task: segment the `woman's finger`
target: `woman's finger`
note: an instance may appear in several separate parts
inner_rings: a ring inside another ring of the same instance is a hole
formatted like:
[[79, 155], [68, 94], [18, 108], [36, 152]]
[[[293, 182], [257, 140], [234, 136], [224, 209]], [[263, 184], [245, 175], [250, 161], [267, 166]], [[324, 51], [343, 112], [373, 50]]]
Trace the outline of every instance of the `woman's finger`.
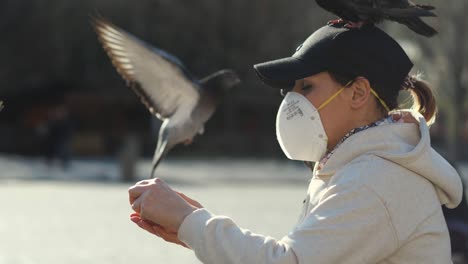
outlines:
[[128, 189], [129, 196], [129, 200], [130, 204], [133, 204], [135, 200], [139, 198], [148, 188], [148, 186], [133, 186]]
[[141, 220], [141, 218], [136, 216], [131, 216], [130, 219], [132, 222], [137, 223]]
[[158, 233], [162, 239], [163, 239], [168, 242], [178, 244], [187, 248], [189, 247], [184, 243], [178, 239], [178, 237], [177, 233], [169, 232], [164, 229], [158, 225], [153, 225], [152, 227], [154, 231]]
[[141, 228], [159, 237], [161, 237], [161, 235], [155, 230], [154, 230], [152, 225], [143, 220], [141, 220], [137, 222], [137, 225]]
[[151, 183], [153, 181], [151, 180], [143, 180], [138, 182], [134, 185], [141, 185], [139, 186], [143, 185], [147, 185]]
[[141, 196], [136, 199], [135, 199], [131, 205], [132, 209], [137, 213], [140, 215], [141, 215], [141, 206], [142, 198]]

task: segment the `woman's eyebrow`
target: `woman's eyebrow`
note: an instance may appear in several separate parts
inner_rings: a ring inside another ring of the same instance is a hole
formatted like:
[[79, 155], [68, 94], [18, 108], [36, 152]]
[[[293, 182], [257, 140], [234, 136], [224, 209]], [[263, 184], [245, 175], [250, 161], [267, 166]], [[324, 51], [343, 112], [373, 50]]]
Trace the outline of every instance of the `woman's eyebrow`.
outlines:
[[314, 86], [315, 85], [314, 81], [306, 80], [304, 78], [303, 82], [303, 86], [310, 85], [310, 86]]

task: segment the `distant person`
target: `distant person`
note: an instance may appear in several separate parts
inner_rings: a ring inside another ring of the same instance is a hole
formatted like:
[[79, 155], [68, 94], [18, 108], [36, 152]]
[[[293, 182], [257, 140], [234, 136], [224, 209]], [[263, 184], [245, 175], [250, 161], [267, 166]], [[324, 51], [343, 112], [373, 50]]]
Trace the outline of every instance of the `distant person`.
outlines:
[[[409, 75], [413, 64], [397, 42], [378, 28], [370, 25], [359, 28], [350, 28], [340, 23], [323, 27], [310, 36], [291, 57], [255, 65], [256, 73], [268, 85], [284, 89], [285, 98], [279, 108], [276, 123], [277, 138], [283, 151], [289, 159], [315, 163], [299, 223], [285, 237], [278, 239], [253, 233], [239, 227], [230, 218], [215, 215], [184, 195], [174, 191], [160, 179], [141, 181], [129, 189], [130, 202], [135, 213], [130, 218], [142, 228], [168, 241], [191, 248], [203, 263], [321, 263], [361, 263], [451, 263], [450, 239], [441, 205], [452, 209], [461, 202], [462, 188], [460, 177], [455, 169], [430, 146], [429, 126], [436, 116], [436, 104], [430, 87], [419, 78]], [[397, 96], [402, 89], [410, 92], [415, 100], [415, 110], [398, 109]]]
[[64, 104], [60, 104], [60, 105], [53, 107], [49, 112], [48, 118], [44, 127], [45, 133], [45, 154], [48, 165], [52, 165], [54, 161], [58, 161], [60, 165], [63, 169], [67, 169], [69, 165], [70, 159], [70, 142], [72, 130], [72, 123], [69, 112], [68, 108]]

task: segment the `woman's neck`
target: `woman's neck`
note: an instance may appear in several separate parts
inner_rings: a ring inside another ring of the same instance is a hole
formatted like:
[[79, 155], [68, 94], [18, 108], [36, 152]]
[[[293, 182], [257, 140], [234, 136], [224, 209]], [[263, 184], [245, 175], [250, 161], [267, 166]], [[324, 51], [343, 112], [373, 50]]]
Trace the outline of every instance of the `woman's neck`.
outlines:
[[343, 118], [349, 122], [343, 122], [343, 125], [340, 130], [335, 137], [329, 137], [327, 148], [328, 151], [332, 151], [341, 140], [346, 135], [354, 129], [368, 125], [373, 123], [384, 118], [387, 115], [383, 113], [378, 109], [375, 109], [375, 111], [363, 111], [359, 114], [355, 115], [350, 115], [355, 118], [351, 118], [350, 116]]

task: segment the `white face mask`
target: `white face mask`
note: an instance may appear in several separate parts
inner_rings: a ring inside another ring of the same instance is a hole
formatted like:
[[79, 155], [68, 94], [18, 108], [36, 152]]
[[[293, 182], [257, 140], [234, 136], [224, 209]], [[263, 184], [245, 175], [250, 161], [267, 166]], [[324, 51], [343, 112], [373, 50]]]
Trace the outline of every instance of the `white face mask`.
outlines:
[[318, 110], [312, 104], [307, 98], [300, 94], [295, 92], [289, 92], [283, 100], [278, 111], [276, 122], [276, 132], [278, 141], [283, 151], [288, 158], [294, 160], [317, 162], [323, 157], [326, 152], [328, 139], [322, 124]]
[[[276, 121], [276, 130], [277, 138], [282, 149], [285, 154], [289, 159], [314, 162], [318, 162], [326, 154], [328, 139], [319, 115], [319, 111], [327, 105], [334, 99], [347, 87], [354, 81], [352, 79], [344, 86], [324, 102], [317, 108], [305, 97], [299, 93], [293, 92], [288, 92], [279, 108]], [[379, 101], [388, 113], [390, 110], [387, 105], [371, 87], [370, 91]]]

